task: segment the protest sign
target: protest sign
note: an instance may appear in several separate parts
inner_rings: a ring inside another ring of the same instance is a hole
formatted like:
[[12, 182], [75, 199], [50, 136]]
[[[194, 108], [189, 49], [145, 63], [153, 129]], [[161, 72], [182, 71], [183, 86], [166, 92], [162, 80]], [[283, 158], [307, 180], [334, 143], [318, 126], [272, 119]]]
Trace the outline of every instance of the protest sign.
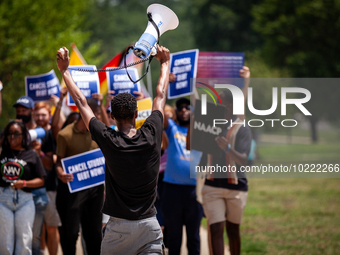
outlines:
[[191, 50], [174, 53], [171, 54], [170, 65], [170, 73], [176, 74], [176, 81], [169, 84], [168, 91], [168, 99], [176, 98], [188, 95], [192, 93], [192, 86], [191, 79], [196, 77], [197, 69], [198, 49], [194, 49], [196, 50]]
[[[92, 65], [83, 65], [79, 66], [70, 66], [69, 70], [74, 81], [86, 98], [91, 98], [93, 93], [99, 93], [100, 90], [98, 73], [96, 72], [92, 72], [90, 71], [96, 70], [96, 66]], [[67, 105], [71, 106], [75, 106], [75, 103], [68, 93], [67, 98]], [[77, 69], [81, 69], [86, 71], [81, 71]]]
[[191, 124], [193, 128], [191, 137], [199, 137], [199, 139], [191, 139], [191, 144], [190, 149], [200, 151], [209, 154], [217, 154], [221, 153], [221, 149], [219, 148], [215, 139], [218, 136], [222, 136], [222, 131], [223, 133], [222, 127], [224, 126], [218, 125], [214, 126], [214, 119], [220, 119], [225, 113], [225, 106], [220, 105], [207, 102], [207, 111], [210, 114], [202, 115], [201, 110], [202, 106], [201, 104], [201, 100], [196, 100], [195, 105], [194, 114], [194, 118]]
[[[125, 69], [120, 69], [122, 70], [108, 71], [106, 72], [107, 78], [108, 89], [109, 91], [113, 91], [116, 93], [113, 95], [117, 95], [117, 94], [126, 92], [131, 94], [137, 97], [138, 95], [132, 92], [136, 91], [140, 92], [140, 82], [135, 83], [131, 82], [131, 81], [128, 76]], [[135, 81], [139, 79], [139, 77], [138, 72], [136, 68], [127, 68], [127, 71], [132, 79], [133, 80]], [[106, 70], [110, 70], [109, 66]]]
[[74, 178], [73, 181], [68, 183], [70, 193], [76, 192], [96, 186], [104, 183], [105, 175], [105, 159], [100, 149], [97, 149], [65, 158], [61, 159], [62, 166], [65, 172], [73, 175]]
[[45, 101], [49, 100], [51, 96], [52, 95], [56, 95], [60, 98], [60, 84], [58, 79], [53, 69], [51, 71], [45, 74], [38, 75], [34, 76], [25, 76], [25, 85], [26, 95], [32, 98], [34, 102]]
[[239, 70], [243, 68], [244, 62], [244, 53], [236, 52], [200, 52], [198, 57], [197, 78], [239, 78]]
[[137, 101], [138, 115], [138, 116], [136, 119], [136, 127], [137, 129], [140, 128], [143, 124], [145, 122], [146, 118], [150, 116], [152, 111], [152, 102], [151, 98], [148, 98], [144, 99]]

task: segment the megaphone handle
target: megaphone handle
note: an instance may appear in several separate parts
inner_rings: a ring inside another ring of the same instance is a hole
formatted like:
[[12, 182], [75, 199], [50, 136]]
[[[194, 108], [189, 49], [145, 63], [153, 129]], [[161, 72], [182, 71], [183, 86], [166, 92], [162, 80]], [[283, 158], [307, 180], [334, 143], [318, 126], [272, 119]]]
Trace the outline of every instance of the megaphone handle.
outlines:
[[144, 78], [144, 77], [147, 73], [149, 69], [150, 64], [153, 58], [153, 56], [149, 56], [149, 61], [145, 72], [138, 80], [134, 81], [129, 74], [128, 70], [127, 69], [126, 60], [126, 56], [131, 48], [132, 50], [133, 48], [131, 45], [129, 48], [128, 46], [126, 53], [124, 55], [124, 67], [129, 78], [131, 82], [135, 83], [134, 84], [138, 82], [142, 79]]

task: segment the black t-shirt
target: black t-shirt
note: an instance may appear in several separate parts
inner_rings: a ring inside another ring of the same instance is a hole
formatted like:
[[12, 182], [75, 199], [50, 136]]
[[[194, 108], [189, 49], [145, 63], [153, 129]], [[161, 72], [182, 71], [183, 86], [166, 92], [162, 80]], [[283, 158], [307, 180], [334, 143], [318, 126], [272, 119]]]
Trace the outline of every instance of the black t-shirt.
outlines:
[[[17, 180], [31, 180], [38, 177], [41, 178], [46, 176], [45, 170], [39, 157], [35, 151], [30, 149], [22, 151], [12, 150], [4, 150], [1, 152], [0, 159], [1, 174], [0, 185], [1, 187], [5, 187], [10, 186], [11, 183]], [[23, 188], [22, 190], [27, 192], [31, 192], [31, 188]]]
[[131, 138], [121, 132], [111, 129], [95, 118], [90, 119], [89, 128], [93, 139], [98, 145], [102, 151], [105, 158], [105, 183], [106, 195], [102, 212], [114, 217], [130, 220], [138, 220], [154, 216], [156, 212], [154, 205], [157, 192], [156, 188], [158, 179], [158, 175], [160, 160], [163, 125], [163, 117], [160, 111], [153, 111], [144, 123], [140, 129], [138, 129], [136, 135]]
[[[214, 180], [206, 180], [204, 184], [208, 185], [221, 188], [226, 188], [236, 190], [248, 191], [248, 184], [245, 173], [240, 171], [240, 165], [236, 164], [238, 183], [237, 185], [228, 183], [228, 179], [224, 178], [225, 174], [224, 172], [214, 173]], [[234, 149], [240, 153], [244, 153], [248, 155], [250, 151], [251, 141], [252, 137], [251, 136], [251, 132], [249, 126], [241, 126], [239, 130], [236, 135], [235, 145]], [[226, 166], [226, 160], [225, 153], [222, 149], [219, 156], [213, 156], [213, 165], [217, 164], [220, 166]], [[223, 136], [225, 137], [227, 130], [223, 131]], [[201, 158], [206, 160], [206, 154]], [[202, 160], [200, 164], [206, 164]]]
[[[53, 152], [55, 155], [56, 147], [55, 141], [53, 137], [52, 131], [51, 129], [46, 131], [46, 135], [41, 140], [42, 146], [41, 144], [41, 149], [44, 153]], [[47, 191], [53, 191], [57, 190], [57, 177], [55, 168], [54, 163], [51, 170], [49, 170], [45, 168], [47, 175], [47, 177], [45, 181], [45, 186]]]

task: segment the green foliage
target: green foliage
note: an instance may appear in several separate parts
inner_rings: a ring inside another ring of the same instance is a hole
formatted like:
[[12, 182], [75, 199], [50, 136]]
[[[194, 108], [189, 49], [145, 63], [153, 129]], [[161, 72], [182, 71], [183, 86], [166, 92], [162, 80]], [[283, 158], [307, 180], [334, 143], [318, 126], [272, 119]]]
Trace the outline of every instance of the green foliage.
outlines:
[[238, 1], [232, 0], [223, 1], [219, 0], [202, 0], [198, 1], [192, 1], [191, 12], [192, 16], [195, 41], [201, 51], [231, 51], [235, 52], [240, 51], [253, 50], [261, 45], [261, 39], [257, 33], [252, 29], [250, 25], [253, 19], [251, 15], [251, 6], [261, 1], [257, 0], [253, 1], [247, 0]]
[[337, 32], [340, 28], [340, 21], [339, 17], [340, 7], [340, 2], [332, 0], [313, 0], [291, 1], [265, 0], [261, 3], [254, 6], [252, 12], [254, 16], [254, 21], [253, 26], [256, 31], [261, 34], [265, 42], [264, 55], [271, 64], [279, 67], [286, 66], [294, 77], [338, 77], [340, 72], [340, 63], [338, 59], [338, 43], [340, 36]]
[[0, 128], [4, 127], [10, 118], [15, 118], [15, 112], [12, 106], [17, 98], [25, 94], [24, 77], [27, 75], [36, 75], [48, 72], [53, 68], [58, 75], [55, 59], [56, 51], [62, 46], [70, 47], [70, 43], [74, 42], [81, 48], [89, 34], [79, 29], [84, 17], [82, 13], [88, 5], [88, 1], [84, 0], [51, 0], [47, 1], [15, 0], [3, 0], [0, 3], [0, 79], [4, 83], [4, 88], [2, 92], [3, 102], [3, 110], [1, 118]]
[[[255, 18], [253, 26], [256, 31], [261, 34], [265, 42], [262, 54], [263, 58], [271, 65], [279, 67], [285, 66], [289, 71], [293, 77], [339, 77], [340, 69], [340, 62], [338, 58], [338, 43], [340, 36], [337, 32], [340, 28], [340, 21], [339, 17], [340, 7], [340, 2], [333, 0], [312, 0], [292, 1], [264, 0], [263, 2], [253, 7], [252, 12]], [[340, 115], [335, 113], [333, 109], [339, 109], [339, 103], [336, 97], [340, 91], [339, 86], [325, 82], [317, 85], [315, 82], [305, 87], [311, 92], [312, 98], [308, 105], [312, 115], [309, 119], [311, 124], [313, 141], [317, 141], [316, 123], [321, 119], [325, 119], [336, 122], [340, 119]]]

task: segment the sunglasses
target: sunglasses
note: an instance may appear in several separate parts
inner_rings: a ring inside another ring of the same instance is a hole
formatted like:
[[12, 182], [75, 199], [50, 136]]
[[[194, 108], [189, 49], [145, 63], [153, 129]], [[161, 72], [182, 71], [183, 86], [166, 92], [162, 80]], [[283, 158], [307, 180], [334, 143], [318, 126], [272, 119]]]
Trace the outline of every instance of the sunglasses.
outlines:
[[15, 139], [19, 138], [22, 134], [23, 133], [9, 133], [7, 136], [7, 138], [9, 138], [13, 137]]
[[181, 105], [183, 106], [179, 106], [177, 109], [177, 111], [182, 111], [184, 107], [186, 110], [191, 110], [191, 106], [189, 105], [184, 106], [186, 105]]

